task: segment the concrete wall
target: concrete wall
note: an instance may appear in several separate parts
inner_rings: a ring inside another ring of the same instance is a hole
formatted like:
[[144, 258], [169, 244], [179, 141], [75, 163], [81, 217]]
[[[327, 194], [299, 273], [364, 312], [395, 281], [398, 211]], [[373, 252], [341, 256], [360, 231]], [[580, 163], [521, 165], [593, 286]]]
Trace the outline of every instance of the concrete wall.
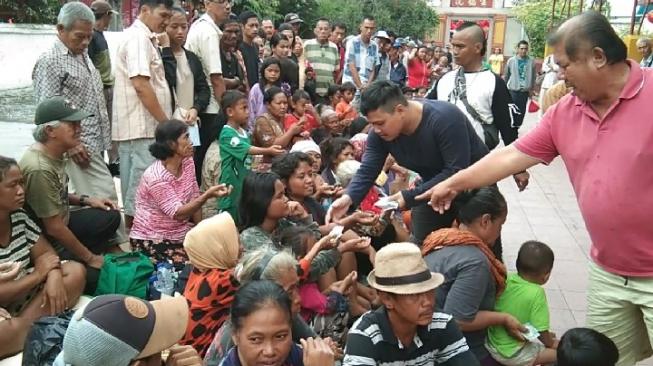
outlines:
[[[39, 55], [50, 48], [56, 36], [56, 30], [54, 26], [50, 25], [8, 24], [0, 23], [0, 90], [18, 88], [30, 86], [32, 82], [31, 74], [35, 63]], [[104, 32], [113, 57], [116, 47], [122, 34], [121, 32]]]

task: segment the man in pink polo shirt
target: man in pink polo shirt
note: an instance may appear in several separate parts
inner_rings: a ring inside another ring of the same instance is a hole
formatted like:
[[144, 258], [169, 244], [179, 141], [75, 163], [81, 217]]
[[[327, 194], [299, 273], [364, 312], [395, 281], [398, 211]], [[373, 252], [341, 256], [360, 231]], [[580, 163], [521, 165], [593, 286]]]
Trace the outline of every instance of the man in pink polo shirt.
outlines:
[[620, 356], [619, 365], [631, 365], [653, 354], [649, 339], [653, 340], [653, 225], [651, 221], [653, 198], [653, 112], [653, 70], [643, 69], [635, 62], [626, 59], [626, 48], [605, 17], [595, 12], [587, 12], [567, 20], [549, 39], [560, 68], [559, 76], [573, 88], [573, 93], [566, 96], [548, 110], [539, 124], [532, 131], [509, 146], [495, 151], [473, 165], [432, 188], [417, 199], [430, 199], [434, 209], [441, 212], [449, 208], [451, 201], [460, 191], [489, 185], [539, 163], [549, 164], [558, 154], [564, 161], [589, 233], [592, 239], [587, 320], [589, 326], [607, 335], [618, 345]]

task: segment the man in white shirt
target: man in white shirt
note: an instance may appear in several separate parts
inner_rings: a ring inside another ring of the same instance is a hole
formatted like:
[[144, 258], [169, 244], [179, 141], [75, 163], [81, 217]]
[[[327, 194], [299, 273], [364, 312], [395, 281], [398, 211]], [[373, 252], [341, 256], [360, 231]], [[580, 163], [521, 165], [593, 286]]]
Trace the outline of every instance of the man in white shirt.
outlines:
[[219, 120], [219, 104], [225, 91], [225, 84], [222, 74], [222, 67], [220, 55], [220, 39], [223, 33], [218, 26], [227, 20], [231, 11], [231, 0], [205, 0], [206, 13], [192, 24], [188, 33], [185, 48], [197, 55], [201, 62], [211, 91], [211, 97], [208, 107], [199, 114], [200, 122], [200, 146], [195, 147], [194, 158], [197, 181], [201, 182], [201, 174], [204, 158], [211, 142], [217, 138], [224, 122]]
[[170, 91], [167, 83], [162, 59], [158, 49], [159, 45], [156, 34], [164, 32], [171, 15], [172, 0], [141, 0], [140, 13], [138, 18], [125, 32], [124, 41], [118, 46], [115, 63], [115, 79], [113, 103], [112, 140], [117, 141], [120, 160], [121, 186], [126, 225], [130, 227], [135, 211], [135, 196], [142, 173], [154, 160], [147, 148], [154, 140], [154, 132], [158, 123], [168, 120], [172, 114], [172, 101]]

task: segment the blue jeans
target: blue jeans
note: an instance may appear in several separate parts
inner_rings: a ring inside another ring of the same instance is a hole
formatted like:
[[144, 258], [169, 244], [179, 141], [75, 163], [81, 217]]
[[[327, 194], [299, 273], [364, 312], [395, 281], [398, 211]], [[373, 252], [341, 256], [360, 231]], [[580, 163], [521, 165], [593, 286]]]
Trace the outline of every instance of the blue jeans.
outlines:
[[120, 161], [120, 169], [121, 191], [124, 210], [124, 214], [133, 217], [135, 214], [135, 198], [140, 180], [144, 172], [156, 159], [149, 153], [149, 145], [156, 141], [153, 139], [136, 139], [138, 140], [118, 141], [118, 150]]

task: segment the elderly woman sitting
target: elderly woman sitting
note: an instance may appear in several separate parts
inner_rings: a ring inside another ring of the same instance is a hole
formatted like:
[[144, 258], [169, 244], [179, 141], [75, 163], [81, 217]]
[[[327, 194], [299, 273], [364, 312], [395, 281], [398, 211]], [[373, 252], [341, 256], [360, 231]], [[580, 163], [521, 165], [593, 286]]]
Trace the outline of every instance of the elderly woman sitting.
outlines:
[[193, 160], [193, 147], [189, 137], [188, 126], [179, 120], [170, 120], [159, 124], [155, 131], [155, 141], [149, 148], [151, 154], [157, 159], [143, 174], [136, 194], [136, 213], [130, 235], [130, 240], [134, 250], [141, 251], [151, 258], [154, 263], [171, 261], [177, 270], [182, 269], [188, 260], [182, 244], [183, 239], [192, 226], [201, 220], [201, 207], [209, 198], [226, 196], [230, 190], [224, 185], [211, 186], [206, 192], [200, 193], [195, 176], [195, 170]]

